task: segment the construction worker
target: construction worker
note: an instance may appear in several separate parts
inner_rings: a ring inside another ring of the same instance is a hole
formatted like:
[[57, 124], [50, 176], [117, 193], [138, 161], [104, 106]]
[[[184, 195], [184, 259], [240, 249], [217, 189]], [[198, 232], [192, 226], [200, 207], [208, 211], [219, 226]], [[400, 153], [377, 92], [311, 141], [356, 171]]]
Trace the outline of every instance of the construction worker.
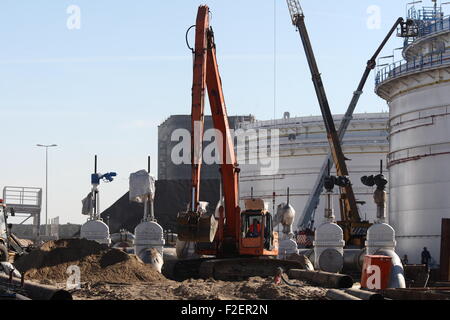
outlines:
[[258, 220], [259, 219], [253, 219], [253, 222], [251, 226], [250, 224], [248, 235], [250, 237], [255, 237], [255, 238], [260, 236], [261, 232], [261, 225]]
[[409, 263], [408, 256], [405, 254], [402, 260], [403, 265], [407, 265]]
[[283, 272], [283, 269], [280, 267], [278, 267], [274, 279], [275, 284], [277, 285], [281, 284]]
[[423, 251], [421, 254], [421, 263], [426, 265], [428, 269], [429, 264], [431, 260], [431, 255], [429, 251], [428, 251], [426, 247], [425, 248], [424, 246]]

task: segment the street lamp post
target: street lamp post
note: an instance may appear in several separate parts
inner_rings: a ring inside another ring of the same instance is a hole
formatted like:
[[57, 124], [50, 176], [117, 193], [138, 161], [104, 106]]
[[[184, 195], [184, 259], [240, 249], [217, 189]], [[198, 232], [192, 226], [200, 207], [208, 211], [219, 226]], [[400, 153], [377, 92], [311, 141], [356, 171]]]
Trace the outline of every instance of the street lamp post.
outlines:
[[53, 147], [57, 147], [57, 145], [56, 144], [48, 145], [37, 144], [36, 146], [38, 147], [42, 147], [46, 149], [46, 171], [45, 169], [46, 175], [46, 182], [45, 186], [46, 192], [45, 190], [46, 198], [45, 202], [46, 212], [46, 226], [45, 233], [47, 237], [49, 235], [48, 228], [48, 149]]

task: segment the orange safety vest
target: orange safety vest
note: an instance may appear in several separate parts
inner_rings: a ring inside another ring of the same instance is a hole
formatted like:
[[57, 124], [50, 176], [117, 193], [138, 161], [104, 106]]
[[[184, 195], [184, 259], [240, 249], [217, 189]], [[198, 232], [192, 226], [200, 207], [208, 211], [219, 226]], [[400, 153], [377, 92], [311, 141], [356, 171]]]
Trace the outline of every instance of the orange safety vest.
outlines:
[[[258, 223], [257, 226], [257, 233], [260, 234], [261, 230], [261, 224]], [[254, 224], [252, 224], [249, 229], [250, 233], [254, 233]]]

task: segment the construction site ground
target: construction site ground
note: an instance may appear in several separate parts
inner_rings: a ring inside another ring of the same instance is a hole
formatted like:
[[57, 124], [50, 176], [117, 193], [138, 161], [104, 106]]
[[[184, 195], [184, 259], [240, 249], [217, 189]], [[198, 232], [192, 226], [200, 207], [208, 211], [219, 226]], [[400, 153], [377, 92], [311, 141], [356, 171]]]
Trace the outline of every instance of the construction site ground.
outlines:
[[114, 284], [102, 282], [98, 283], [85, 285], [83, 289], [73, 292], [74, 299], [81, 300], [196, 300], [323, 300], [327, 289], [310, 286], [306, 284], [295, 281], [295, 283], [303, 285], [302, 287], [293, 287], [282, 284], [275, 284], [273, 279], [265, 279], [256, 277], [240, 282], [231, 282], [217, 281], [212, 279], [204, 280], [195, 280], [191, 279], [180, 283], [170, 280], [165, 280], [154, 283], [126, 284]]
[[[220, 281], [212, 279], [190, 279], [180, 282], [168, 279], [154, 270], [151, 266], [143, 264], [136, 256], [127, 254], [120, 250], [114, 249], [85, 240], [72, 239], [47, 242], [42, 247], [19, 259], [15, 264], [19, 271], [24, 272], [27, 280], [66, 289], [68, 276], [67, 271], [70, 266], [78, 266], [81, 272], [80, 277], [81, 288], [71, 290], [74, 300], [320, 300], [324, 299], [327, 289], [313, 286], [296, 280], [291, 280], [298, 286], [290, 286], [283, 283], [276, 284], [273, 277], [266, 278], [254, 277], [243, 281], [235, 282]], [[165, 259], [175, 259], [173, 249], [166, 249]]]

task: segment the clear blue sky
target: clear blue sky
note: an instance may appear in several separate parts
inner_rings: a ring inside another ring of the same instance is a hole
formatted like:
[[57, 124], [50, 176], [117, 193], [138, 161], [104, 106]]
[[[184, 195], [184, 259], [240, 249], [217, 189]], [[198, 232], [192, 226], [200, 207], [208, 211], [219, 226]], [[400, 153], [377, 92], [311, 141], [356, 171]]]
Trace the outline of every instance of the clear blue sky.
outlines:
[[[101, 205], [103, 210], [127, 191], [129, 173], [146, 168], [146, 157], [151, 154], [153, 171], [156, 175], [157, 141], [157, 125], [172, 114], [186, 114], [190, 112], [192, 61], [184, 39], [186, 29], [194, 23], [198, 5], [207, 2], [212, 11], [220, 66], [229, 114], [252, 114], [262, 120], [274, 118], [274, 83], [276, 83], [276, 116], [280, 118], [285, 110], [295, 116], [318, 115], [319, 111], [299, 37], [291, 23], [285, 0], [204, 1], [188, 0], [159, 1], [141, 0], [124, 1], [108, 0], [1, 0], [0, 5], [0, 96], [2, 152], [0, 163], [0, 186], [44, 186], [44, 151], [34, 145], [57, 143], [59, 147], [50, 151], [50, 217], [60, 216], [62, 222], [80, 223], [86, 219], [80, 214], [82, 198], [90, 191], [90, 174], [93, 170], [93, 156], [98, 153], [100, 171], [117, 171], [119, 175], [114, 183], [101, 186]], [[307, 24], [326, 87], [333, 113], [344, 113], [366, 62], [398, 16], [404, 16], [407, 1], [377, 0], [303, 0], [302, 4], [307, 18]], [[375, 95], [372, 74], [357, 112], [379, 112], [387, 109], [386, 103]], [[81, 30], [70, 30], [65, 26], [69, 15], [65, 12], [71, 4], [81, 8]], [[367, 28], [368, 9], [372, 4], [381, 7], [381, 29]], [[384, 53], [390, 55], [393, 49], [401, 45], [401, 39], [392, 39]], [[276, 42], [276, 78], [274, 74], [274, 38]]]

